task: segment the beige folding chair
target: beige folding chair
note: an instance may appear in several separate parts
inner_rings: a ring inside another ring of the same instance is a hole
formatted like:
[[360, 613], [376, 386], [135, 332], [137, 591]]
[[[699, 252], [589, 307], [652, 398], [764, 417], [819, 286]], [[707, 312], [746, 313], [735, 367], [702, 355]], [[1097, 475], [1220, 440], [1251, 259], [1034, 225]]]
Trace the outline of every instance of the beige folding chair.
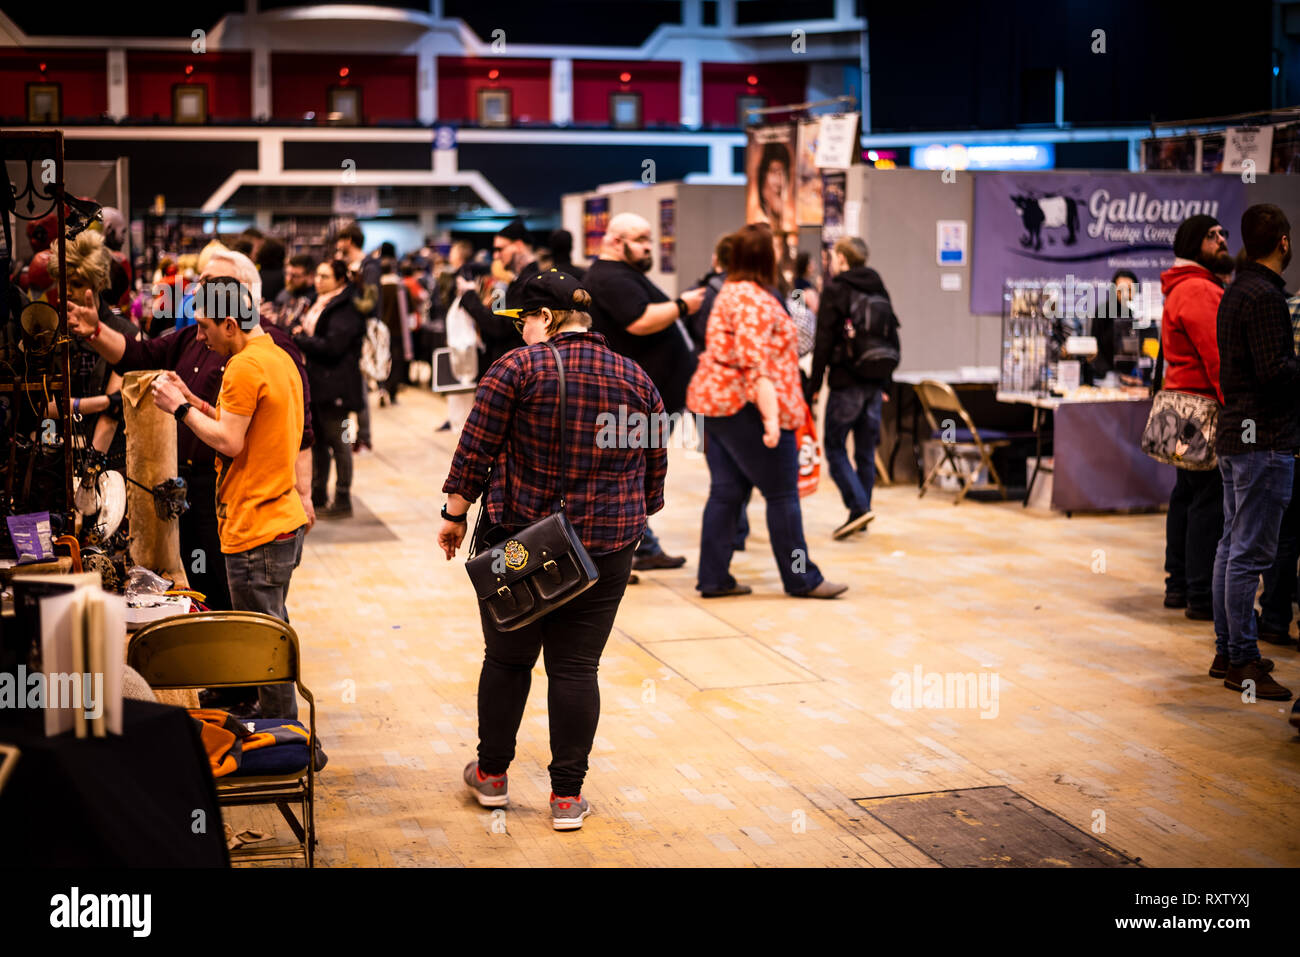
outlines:
[[[928, 379], [916, 384], [915, 389], [932, 432], [931, 439], [940, 443], [943, 454], [929, 470], [921, 486], [918, 497], [923, 496], [946, 462], [962, 484], [953, 503], [958, 505], [968, 492], [975, 488], [998, 488], [1003, 499], [1007, 499], [1007, 491], [991, 459], [991, 450], [1010, 445], [1017, 436], [988, 430], [981, 436], [953, 388], [944, 382]], [[974, 476], [979, 468], [966, 469], [959, 463], [959, 453], [973, 451], [979, 455], [981, 464], [987, 467], [993, 483], [980, 486], [974, 485]]]
[[[272, 860], [301, 857], [309, 868], [314, 866], [315, 827], [314, 812], [314, 768], [317, 742], [314, 697], [300, 680], [299, 642], [296, 633], [288, 624], [273, 616], [249, 611], [216, 611], [174, 616], [151, 624], [135, 632], [128, 645], [127, 662], [155, 689], [232, 688], [292, 682], [309, 706], [307, 766], [290, 774], [216, 778], [219, 804], [226, 806], [275, 804], [298, 840], [298, 845], [238, 848], [231, 851], [232, 861]], [[301, 820], [291, 811], [290, 802], [300, 804]]]

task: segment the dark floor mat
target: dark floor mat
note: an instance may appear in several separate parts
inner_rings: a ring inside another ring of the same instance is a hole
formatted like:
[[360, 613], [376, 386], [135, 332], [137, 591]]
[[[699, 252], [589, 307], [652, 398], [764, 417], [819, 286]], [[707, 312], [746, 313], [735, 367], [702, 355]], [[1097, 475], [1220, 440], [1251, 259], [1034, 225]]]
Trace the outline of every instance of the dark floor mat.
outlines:
[[1141, 865], [1101, 843], [1091, 835], [1004, 786], [987, 787], [859, 799], [854, 802], [944, 867], [1137, 867]]
[[397, 536], [357, 497], [352, 495], [353, 515], [349, 518], [322, 518], [318, 512], [318, 518], [307, 539], [307, 544], [337, 544], [370, 543], [399, 540]]

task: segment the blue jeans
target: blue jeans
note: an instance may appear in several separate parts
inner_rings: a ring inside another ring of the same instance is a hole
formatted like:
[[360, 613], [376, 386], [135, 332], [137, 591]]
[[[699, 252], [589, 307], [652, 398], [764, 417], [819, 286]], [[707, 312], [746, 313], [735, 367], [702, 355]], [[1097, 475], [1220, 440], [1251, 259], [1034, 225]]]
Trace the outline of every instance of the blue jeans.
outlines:
[[[840, 491], [845, 506], [852, 514], [870, 511], [875, 472], [875, 454], [881, 430], [883, 397], [879, 386], [855, 385], [847, 388], [830, 390], [825, 410], [824, 427], [824, 448], [830, 475]], [[856, 471], [847, 454], [847, 438], [853, 434]]]
[[1255, 609], [1255, 596], [1260, 577], [1272, 565], [1277, 549], [1281, 520], [1290, 500], [1294, 476], [1294, 458], [1291, 452], [1260, 451], [1220, 457], [1219, 467], [1224, 487], [1224, 529], [1216, 553], [1212, 591], [1217, 654], [1228, 655], [1231, 665], [1238, 666], [1259, 658]]
[[786, 593], [801, 594], [815, 589], [824, 579], [810, 559], [803, 531], [798, 488], [798, 452], [794, 430], [781, 430], [779, 444], [771, 450], [762, 444], [763, 425], [757, 407], [749, 403], [733, 417], [705, 417], [705, 455], [712, 479], [703, 517], [697, 589], [705, 592], [724, 591], [737, 584], [729, 573], [740, 509], [756, 486], [764, 496], [770, 543]]
[[[233, 610], [261, 612], [288, 622], [286, 602], [292, 573], [301, 562], [306, 525], [297, 528], [292, 539], [271, 542], [243, 552], [224, 555]], [[297, 718], [297, 702], [294, 685], [289, 684], [259, 686], [259, 701], [263, 717]]]

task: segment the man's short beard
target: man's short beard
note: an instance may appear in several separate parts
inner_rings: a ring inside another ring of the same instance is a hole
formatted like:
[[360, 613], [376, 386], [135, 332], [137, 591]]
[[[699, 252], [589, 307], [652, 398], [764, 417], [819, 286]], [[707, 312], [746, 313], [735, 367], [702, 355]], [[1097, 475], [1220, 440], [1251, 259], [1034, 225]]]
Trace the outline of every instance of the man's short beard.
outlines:
[[1231, 273], [1235, 270], [1236, 263], [1234, 257], [1224, 251], [1211, 256], [1203, 255], [1198, 259], [1198, 263], [1216, 275], [1220, 274]]
[[646, 273], [650, 272], [653, 267], [653, 256], [648, 253], [645, 257], [638, 259], [627, 257], [627, 262], [639, 271]]

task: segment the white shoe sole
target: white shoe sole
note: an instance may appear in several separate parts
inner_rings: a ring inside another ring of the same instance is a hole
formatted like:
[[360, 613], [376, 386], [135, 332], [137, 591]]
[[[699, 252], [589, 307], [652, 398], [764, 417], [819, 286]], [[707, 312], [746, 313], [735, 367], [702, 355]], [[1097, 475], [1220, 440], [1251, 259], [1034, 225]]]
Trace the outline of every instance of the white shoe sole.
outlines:
[[580, 829], [583, 825], [583, 820], [591, 814], [591, 809], [586, 809], [578, 818], [553, 818], [553, 826], [555, 830], [573, 830]]
[[852, 521], [845, 524], [833, 532], [833, 540], [842, 540], [857, 531], [863, 528], [875, 518], [874, 512], [868, 512]]
[[472, 793], [473, 793], [481, 806], [494, 808], [508, 805], [508, 795], [494, 796], [486, 796], [471, 788]]

